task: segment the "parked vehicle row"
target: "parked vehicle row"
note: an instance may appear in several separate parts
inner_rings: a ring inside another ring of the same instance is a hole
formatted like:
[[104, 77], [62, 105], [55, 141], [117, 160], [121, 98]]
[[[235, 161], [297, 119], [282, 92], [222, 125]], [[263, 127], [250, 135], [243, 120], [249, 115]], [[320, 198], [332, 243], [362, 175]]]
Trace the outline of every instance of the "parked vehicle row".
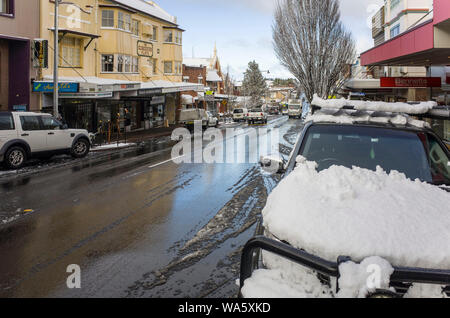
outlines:
[[213, 116], [212, 113], [203, 109], [194, 108], [192, 109], [181, 110], [179, 123], [183, 125], [188, 129], [192, 131], [194, 128], [195, 122], [200, 121], [202, 122], [202, 126], [203, 130], [205, 130], [210, 127], [218, 127], [219, 122], [217, 117]]
[[89, 153], [91, 145], [90, 137], [87, 130], [77, 129], [70, 129], [49, 114], [26, 112], [0, 112], [0, 163], [11, 169], [19, 169], [31, 158], [51, 157], [56, 154], [69, 154], [76, 158], [83, 158]]

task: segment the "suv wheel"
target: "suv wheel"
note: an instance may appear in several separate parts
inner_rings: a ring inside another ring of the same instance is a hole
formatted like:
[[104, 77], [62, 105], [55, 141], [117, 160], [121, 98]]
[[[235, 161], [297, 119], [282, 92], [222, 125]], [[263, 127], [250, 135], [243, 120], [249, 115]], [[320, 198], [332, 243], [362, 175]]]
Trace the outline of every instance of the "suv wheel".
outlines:
[[80, 139], [78, 139], [74, 144], [71, 151], [71, 155], [76, 158], [84, 158], [89, 152], [90, 148], [90, 144], [86, 139], [82, 138]]
[[5, 159], [5, 164], [7, 168], [16, 170], [22, 168], [25, 163], [27, 159], [27, 155], [25, 150], [21, 147], [16, 146], [11, 148], [6, 152]]

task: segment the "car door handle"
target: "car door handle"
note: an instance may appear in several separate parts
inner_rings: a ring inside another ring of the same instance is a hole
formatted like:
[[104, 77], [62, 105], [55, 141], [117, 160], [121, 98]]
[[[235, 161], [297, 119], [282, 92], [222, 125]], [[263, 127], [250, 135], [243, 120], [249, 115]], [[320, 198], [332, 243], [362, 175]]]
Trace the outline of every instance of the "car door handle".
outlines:
[[25, 133], [21, 135], [21, 136], [25, 137], [30, 135], [26, 133]]
[[53, 132], [49, 132], [48, 135], [54, 135], [54, 133]]

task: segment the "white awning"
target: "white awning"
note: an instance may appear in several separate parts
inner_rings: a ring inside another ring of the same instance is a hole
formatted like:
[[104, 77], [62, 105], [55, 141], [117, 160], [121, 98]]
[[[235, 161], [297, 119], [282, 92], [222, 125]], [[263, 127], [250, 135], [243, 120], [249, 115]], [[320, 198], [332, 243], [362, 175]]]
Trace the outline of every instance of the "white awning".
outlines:
[[181, 103], [184, 105], [189, 105], [194, 104], [194, 99], [191, 95], [187, 95], [183, 94], [182, 96], [181, 94]]
[[144, 90], [161, 89], [163, 94], [164, 93], [184, 92], [191, 91], [198, 91], [203, 90], [203, 85], [201, 84], [190, 83], [180, 82], [172, 82], [160, 80], [156, 81], [144, 82], [141, 83], [141, 89]]

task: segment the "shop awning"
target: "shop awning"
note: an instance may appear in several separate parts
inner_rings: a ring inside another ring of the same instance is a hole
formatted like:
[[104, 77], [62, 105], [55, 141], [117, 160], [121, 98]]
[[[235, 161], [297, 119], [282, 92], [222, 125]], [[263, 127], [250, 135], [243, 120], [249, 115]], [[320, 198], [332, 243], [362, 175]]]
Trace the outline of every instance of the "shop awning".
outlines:
[[430, 20], [423, 23], [361, 54], [361, 65], [366, 66], [419, 66], [442, 65], [450, 65], [450, 1], [446, 0], [434, 0], [434, 17]]
[[141, 82], [140, 95], [145, 94], [146, 91], [150, 94], [161, 93], [163, 94], [168, 93], [184, 92], [193, 91], [202, 91], [204, 87], [202, 84], [189, 83], [181, 82], [174, 82], [159, 80], [155, 81], [145, 82]]

